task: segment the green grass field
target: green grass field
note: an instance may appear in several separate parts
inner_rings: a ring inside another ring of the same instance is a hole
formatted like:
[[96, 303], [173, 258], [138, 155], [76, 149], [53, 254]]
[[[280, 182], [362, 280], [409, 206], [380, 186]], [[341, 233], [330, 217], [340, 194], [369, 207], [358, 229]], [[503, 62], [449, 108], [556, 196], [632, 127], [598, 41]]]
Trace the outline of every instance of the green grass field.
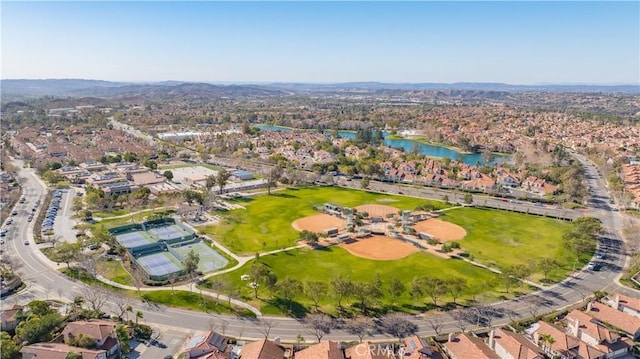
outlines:
[[217, 304], [215, 298], [200, 294], [195, 287], [193, 292], [183, 291], [159, 290], [151, 292], [143, 292], [142, 297], [146, 300], [156, 303], [178, 308], [200, 311], [227, 314], [235, 314], [244, 317], [256, 317], [253, 313], [243, 308], [230, 307], [227, 302], [221, 300]]
[[99, 260], [96, 264], [96, 268], [99, 273], [106, 278], [120, 284], [132, 286], [133, 284], [131, 276], [127, 270], [123, 266], [121, 261], [115, 261]]
[[320, 213], [312, 208], [327, 202], [350, 207], [366, 204], [383, 204], [405, 209], [412, 209], [427, 202], [433, 203], [438, 208], [446, 207], [445, 203], [409, 197], [379, 194], [362, 191], [331, 187], [317, 188], [311, 188], [289, 189], [271, 194], [237, 201], [246, 208], [223, 213], [224, 220], [220, 226], [198, 227], [199, 230], [218, 239], [228, 248], [238, 254], [247, 254], [284, 248], [294, 245], [299, 238], [299, 233], [290, 226], [295, 219]]
[[475, 208], [462, 208], [444, 212], [440, 219], [460, 225], [467, 231], [467, 236], [459, 242], [464, 250], [474, 256], [477, 261], [502, 268], [509, 265], [534, 263], [545, 257], [554, 258], [563, 268], [550, 273], [549, 278], [558, 280], [566, 277], [567, 270], [571, 270], [576, 257], [564, 247], [562, 236], [571, 227], [570, 223], [548, 218], [512, 212]]
[[[354, 256], [339, 247], [330, 247], [320, 250], [299, 249], [262, 257], [258, 260], [271, 269], [279, 279], [294, 278], [301, 281], [310, 280], [322, 281], [330, 285], [330, 281], [338, 275], [347, 276], [352, 280], [358, 282], [370, 282], [376, 273], [380, 275], [386, 297], [376, 306], [383, 311], [391, 309], [392, 304], [387, 291], [388, 285], [393, 278], [399, 278], [407, 288], [404, 294], [397, 299], [395, 310], [414, 313], [431, 308], [431, 300], [426, 297], [417, 301], [408, 294], [413, 277], [427, 275], [443, 278], [459, 277], [467, 280], [468, 287], [456, 302], [463, 303], [471, 298], [473, 294], [483, 293], [485, 299], [490, 300], [502, 299], [507, 296], [497, 275], [485, 269], [479, 268], [461, 260], [451, 259], [445, 260], [423, 252], [417, 253], [396, 261], [375, 261]], [[209, 278], [208, 282], [219, 280], [232, 283], [239, 291], [242, 298], [261, 308], [264, 314], [283, 314], [283, 309], [266, 289], [260, 288], [260, 300], [254, 300], [252, 289], [247, 286], [248, 282], [240, 280], [243, 274], [248, 274], [252, 261], [238, 270], [218, 277]], [[298, 307], [303, 308], [296, 311], [297, 315], [303, 314], [312, 307], [312, 301], [302, 294], [295, 298]], [[336, 301], [327, 296], [321, 302], [322, 311], [335, 313]], [[445, 294], [439, 302], [439, 306], [453, 300], [451, 296]], [[518, 288], [510, 294], [522, 293], [525, 288]], [[346, 300], [344, 304], [354, 304], [355, 300]]]

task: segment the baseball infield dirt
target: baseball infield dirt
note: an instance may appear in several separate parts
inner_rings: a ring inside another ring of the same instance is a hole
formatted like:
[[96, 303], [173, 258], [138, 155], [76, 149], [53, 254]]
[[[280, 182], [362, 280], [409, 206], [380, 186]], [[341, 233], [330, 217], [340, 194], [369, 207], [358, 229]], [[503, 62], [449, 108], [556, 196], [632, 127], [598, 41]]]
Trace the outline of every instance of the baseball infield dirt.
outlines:
[[418, 222], [413, 228], [418, 232], [424, 232], [433, 236], [441, 242], [463, 239], [467, 234], [465, 229], [455, 224], [443, 221], [439, 219], [432, 218], [425, 221]]
[[412, 245], [403, 241], [384, 236], [372, 236], [372, 237], [361, 239], [353, 243], [339, 245], [352, 254], [356, 256], [374, 260], [397, 260], [419, 251], [419, 249]]
[[337, 228], [340, 230], [344, 229], [346, 221], [331, 215], [325, 214], [318, 214], [295, 220], [292, 224], [293, 228], [299, 231], [307, 230], [312, 232], [319, 233], [323, 232], [326, 228]]

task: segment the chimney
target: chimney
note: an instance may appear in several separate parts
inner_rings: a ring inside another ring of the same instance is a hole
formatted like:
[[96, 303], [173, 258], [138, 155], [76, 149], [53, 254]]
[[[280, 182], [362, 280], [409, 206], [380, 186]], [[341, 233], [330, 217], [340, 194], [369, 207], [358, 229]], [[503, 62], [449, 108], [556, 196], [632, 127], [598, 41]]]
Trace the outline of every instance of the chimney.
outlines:
[[567, 328], [571, 335], [572, 335], [579, 338], [579, 333], [580, 321], [577, 319], [572, 318], [568, 318], [568, 328]]
[[495, 344], [494, 335], [495, 337], [495, 329], [490, 331], [488, 341], [488, 346], [493, 350], [494, 350]]
[[533, 339], [535, 344], [538, 345], [539, 345], [540, 339], [540, 334], [537, 330], [535, 333], [534, 331]]
[[619, 310], [620, 310], [620, 304], [619, 306], [620, 300], [620, 295], [618, 294], [615, 295], [614, 309]]
[[592, 302], [588, 302], [586, 309], [586, 312], [589, 313], [592, 309]]
[[448, 342], [452, 342], [453, 341], [454, 333], [449, 333], [448, 338]]
[[277, 335], [274, 339], [274, 343], [279, 346], [281, 345], [281, 338], [278, 336]]

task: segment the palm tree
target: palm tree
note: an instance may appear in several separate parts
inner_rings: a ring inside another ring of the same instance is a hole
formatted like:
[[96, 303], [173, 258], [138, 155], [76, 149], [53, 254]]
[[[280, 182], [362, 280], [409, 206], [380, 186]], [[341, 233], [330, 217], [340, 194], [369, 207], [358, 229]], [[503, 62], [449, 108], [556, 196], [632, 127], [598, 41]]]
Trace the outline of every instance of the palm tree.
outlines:
[[136, 327], [138, 324], [138, 319], [143, 319], [143, 312], [139, 310], [137, 311], [136, 312]]
[[551, 345], [555, 343], [555, 339], [549, 334], [540, 334], [540, 340], [543, 344], [543, 350], [547, 353], [549, 353], [551, 349]]

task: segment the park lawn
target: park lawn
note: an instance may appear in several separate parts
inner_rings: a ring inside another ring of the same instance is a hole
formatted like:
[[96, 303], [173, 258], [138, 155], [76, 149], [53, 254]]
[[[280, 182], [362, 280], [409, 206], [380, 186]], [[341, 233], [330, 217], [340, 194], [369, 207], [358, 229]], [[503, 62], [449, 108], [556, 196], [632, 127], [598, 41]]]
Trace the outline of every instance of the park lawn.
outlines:
[[199, 229], [213, 236], [223, 243], [226, 247], [238, 254], [247, 254], [284, 248], [294, 245], [299, 238], [299, 233], [290, 226], [295, 219], [320, 213], [312, 208], [329, 202], [349, 207], [353, 207], [364, 204], [381, 204], [393, 206], [403, 209], [411, 209], [428, 202], [433, 203], [436, 208], [443, 208], [448, 206], [441, 202], [402, 196], [396, 196], [335, 187], [308, 187], [306, 188], [292, 188], [267, 195], [258, 196], [249, 200], [242, 204], [247, 209], [238, 209], [222, 214], [224, 219], [215, 231], [210, 228]]
[[[184, 291], [158, 290], [157, 291], [143, 292], [142, 298], [155, 303], [177, 308], [193, 310], [198, 311], [211, 312], [223, 314], [236, 314], [245, 317], [255, 317], [255, 314], [243, 308], [237, 308], [234, 306], [229, 307], [228, 302], [220, 300], [217, 305], [215, 298], [195, 292]], [[203, 307], [203, 301], [205, 305]]]
[[125, 285], [133, 286], [133, 282], [131, 276], [127, 270], [126, 270], [121, 261], [113, 260], [99, 260], [96, 265], [98, 273], [99, 273], [104, 277], [117, 283]]
[[100, 211], [92, 212], [92, 216], [94, 217], [101, 218], [106, 218], [110, 217], [126, 215], [132, 212], [132, 209], [120, 208], [119, 209], [115, 209], [107, 211]]
[[[140, 223], [148, 219], [152, 216], [170, 216], [175, 210], [152, 210], [145, 210], [141, 212], [133, 214], [127, 215], [121, 218], [105, 218], [100, 220], [93, 224], [95, 226], [99, 226], [101, 225], [109, 228], [121, 225], [129, 224], [134, 223]], [[109, 217], [114, 217], [118, 215], [113, 215]]]
[[550, 218], [505, 211], [476, 208], [460, 208], [443, 212], [440, 219], [460, 225], [467, 231], [466, 237], [459, 242], [463, 250], [472, 255], [476, 261], [501, 268], [511, 265], [534, 263], [545, 257], [553, 258], [561, 264], [562, 269], [550, 273], [550, 278], [557, 280], [565, 278], [568, 271], [572, 270], [576, 258], [564, 245], [563, 234], [571, 228], [571, 223]]
[[[482, 293], [485, 300], [497, 300], [512, 296], [518, 292], [523, 293], [524, 288], [512, 289], [510, 294], [506, 294], [501, 282], [496, 274], [458, 259], [443, 259], [427, 253], [419, 252], [402, 259], [393, 261], [379, 261], [366, 259], [352, 255], [342, 248], [333, 246], [316, 250], [298, 249], [260, 257], [259, 261], [269, 267], [277, 275], [279, 282], [288, 277], [302, 281], [310, 280], [326, 282], [331, 293], [331, 280], [340, 275], [347, 277], [356, 282], [370, 282], [378, 272], [383, 283], [383, 291], [386, 297], [382, 299], [377, 307], [391, 309], [392, 304], [387, 291], [388, 285], [393, 278], [400, 278], [406, 288], [405, 293], [398, 299], [394, 310], [415, 313], [431, 309], [432, 305], [431, 299], [425, 295], [424, 300], [415, 300], [409, 296], [409, 289], [414, 276], [432, 276], [443, 278], [461, 277], [467, 280], [468, 288], [457, 300], [458, 304], [468, 302], [473, 294]], [[283, 314], [288, 309], [277, 305], [270, 292], [264, 288], [259, 289], [259, 300], [254, 299], [253, 289], [248, 287], [248, 281], [242, 281], [241, 276], [249, 273], [253, 260], [238, 270], [208, 279], [208, 283], [219, 280], [230, 283], [236, 288], [241, 298], [260, 308], [264, 314]], [[313, 310], [313, 302], [302, 294], [295, 297], [296, 305], [305, 309], [295, 311], [295, 315], [302, 315]], [[327, 296], [321, 302], [321, 308], [329, 313], [335, 314], [336, 301]], [[437, 301], [440, 307], [453, 300], [448, 294]], [[342, 301], [345, 307], [355, 303], [355, 298]]]

